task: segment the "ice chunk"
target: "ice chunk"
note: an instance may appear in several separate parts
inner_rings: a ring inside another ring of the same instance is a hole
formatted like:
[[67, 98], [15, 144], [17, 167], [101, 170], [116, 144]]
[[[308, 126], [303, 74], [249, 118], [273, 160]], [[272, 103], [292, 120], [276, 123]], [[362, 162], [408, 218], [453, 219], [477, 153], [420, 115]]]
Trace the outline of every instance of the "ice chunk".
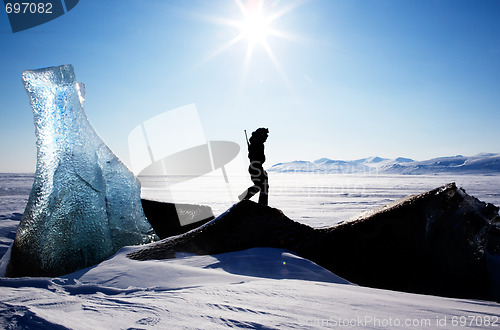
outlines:
[[143, 213], [140, 198], [140, 187], [136, 178], [102, 141], [90, 125], [83, 110], [84, 86], [76, 81], [72, 65], [66, 65], [23, 72], [22, 78], [33, 108], [37, 150], [37, 161], [35, 178], [26, 208], [17, 231], [6, 276], [56, 276], [93, 265], [111, 256], [120, 248], [127, 245], [135, 245], [150, 242], [157, 238]]

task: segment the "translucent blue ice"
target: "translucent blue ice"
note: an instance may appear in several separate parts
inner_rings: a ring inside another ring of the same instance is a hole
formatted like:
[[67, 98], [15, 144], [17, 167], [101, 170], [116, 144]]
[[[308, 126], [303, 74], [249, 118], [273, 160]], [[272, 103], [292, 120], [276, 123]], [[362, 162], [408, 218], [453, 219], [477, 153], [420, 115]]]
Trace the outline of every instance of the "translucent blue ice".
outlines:
[[35, 178], [30, 196], [16, 235], [7, 276], [57, 276], [96, 264], [112, 255], [122, 246], [147, 243], [157, 238], [143, 213], [140, 198], [140, 186], [135, 177], [101, 140], [89, 123], [83, 109], [84, 86], [76, 81], [72, 65], [65, 65], [23, 72], [22, 78], [33, 108], [37, 150], [37, 161]]

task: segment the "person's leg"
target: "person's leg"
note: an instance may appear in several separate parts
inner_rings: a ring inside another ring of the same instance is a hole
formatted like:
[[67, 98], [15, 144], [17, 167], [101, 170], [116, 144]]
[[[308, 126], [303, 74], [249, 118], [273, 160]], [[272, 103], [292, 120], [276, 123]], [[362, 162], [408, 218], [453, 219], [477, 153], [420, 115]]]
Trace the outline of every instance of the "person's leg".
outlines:
[[259, 197], [258, 203], [262, 205], [268, 206], [268, 194], [267, 194], [262, 191], [261, 190]]
[[239, 200], [249, 199], [259, 192], [261, 191], [261, 178], [263, 171], [262, 167], [257, 164], [253, 163], [251, 163], [248, 169], [251, 179], [254, 184], [254, 185], [248, 188], [248, 189], [238, 196]]
[[261, 189], [257, 186], [255, 185], [250, 187], [241, 194], [238, 196], [239, 200], [249, 199], [259, 192], [260, 190]]
[[267, 172], [263, 171], [259, 179], [259, 181], [260, 187], [259, 185], [260, 191], [259, 199], [258, 203], [262, 205], [268, 205], [268, 194], [269, 190], [268, 177]]

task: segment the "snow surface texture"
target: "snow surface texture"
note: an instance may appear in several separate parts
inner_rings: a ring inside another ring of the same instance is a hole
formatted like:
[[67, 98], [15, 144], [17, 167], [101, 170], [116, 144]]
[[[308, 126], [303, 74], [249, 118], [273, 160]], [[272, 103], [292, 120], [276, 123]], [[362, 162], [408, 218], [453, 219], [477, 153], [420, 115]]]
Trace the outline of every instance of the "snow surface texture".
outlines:
[[[137, 249], [127, 247], [99, 265], [57, 278], [0, 278], [0, 328], [47, 329], [125, 329], [129, 328], [152, 329], [221, 329], [231, 327], [286, 329], [355, 328], [390, 328], [437, 329], [480, 328], [491, 329], [499, 326], [500, 303], [419, 295], [348, 285], [342, 279], [310, 262], [285, 251], [276, 249], [255, 249], [212, 256], [177, 255], [177, 259], [146, 261], [129, 260], [125, 255]], [[322, 180], [317, 193], [309, 191], [307, 207], [290, 209], [304, 223], [310, 222], [309, 214], [316, 207], [317, 212], [331, 202], [355, 212], [372, 208], [407, 193], [420, 192], [451, 180], [447, 177], [380, 176], [375, 178], [326, 175], [280, 174], [279, 179], [281, 193], [274, 198], [274, 203], [287, 206], [293, 203], [299, 205], [304, 195], [288, 188], [292, 184], [309, 186], [312, 180]], [[34, 175], [0, 174], [0, 242], [12, 242], [7, 236], [15, 231], [28, 196]], [[498, 177], [476, 177], [462, 176], [462, 185], [470, 192], [478, 193], [488, 199], [498, 192], [500, 181], [490, 181]], [[318, 225], [329, 226], [335, 222], [334, 211], [326, 210], [332, 217], [322, 217]], [[366, 188], [362, 194], [358, 193], [359, 186], [350, 186], [351, 179]], [[325, 187], [331, 187], [331, 193], [321, 194]]]
[[101, 140], [88, 122], [83, 109], [83, 84], [76, 82], [72, 65], [62, 66], [23, 72], [23, 80], [33, 108], [37, 149], [37, 165], [33, 185], [26, 208], [18, 228], [7, 272], [8, 276], [53, 276], [67, 273], [93, 265], [111, 256], [122, 246], [151, 242], [155, 236], [143, 213], [140, 200], [140, 187], [135, 177]]
[[310, 172], [333, 173], [361, 173], [384, 174], [430, 174], [443, 173], [466, 174], [475, 174], [500, 173], [500, 154], [490, 153], [483, 153], [475, 156], [467, 157], [461, 155], [450, 157], [443, 157], [422, 161], [415, 161], [411, 159], [399, 157], [395, 159], [391, 159], [376, 157], [372, 157], [351, 161], [337, 160], [333, 160], [326, 158], [322, 158], [312, 162], [308, 161], [297, 161], [275, 164], [268, 171], [283, 172]]
[[355, 328], [392, 328], [409, 327], [434, 329], [440, 321], [443, 329], [455, 328], [463, 318], [468, 323], [473, 316], [472, 326], [489, 319], [490, 324], [497, 320], [500, 305], [490, 302], [453, 299], [380, 290], [350, 285], [344, 280], [308, 261], [283, 250], [262, 248], [211, 256], [199, 256], [181, 255], [176, 259], [160, 261], [132, 261], [125, 256], [136, 248], [124, 248], [112, 258], [94, 267], [58, 278], [44, 278], [0, 279], [0, 326], [7, 328], [14, 325], [20, 328], [46, 327], [52, 329], [125, 329], [129, 328], [152, 329], [212, 329], [233, 327], [242, 328], [288, 329], [328, 328], [342, 325]]

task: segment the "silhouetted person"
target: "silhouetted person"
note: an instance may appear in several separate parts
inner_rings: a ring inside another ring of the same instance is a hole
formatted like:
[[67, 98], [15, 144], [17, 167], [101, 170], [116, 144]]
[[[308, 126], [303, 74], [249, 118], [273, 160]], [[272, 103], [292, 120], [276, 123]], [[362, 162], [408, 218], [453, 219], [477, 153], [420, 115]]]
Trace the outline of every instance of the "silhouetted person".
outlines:
[[267, 139], [269, 132], [268, 128], [259, 128], [253, 132], [249, 140], [248, 149], [248, 157], [250, 161], [249, 171], [251, 179], [254, 184], [239, 196], [239, 200], [249, 199], [257, 193], [260, 192], [258, 204], [268, 205], [268, 192], [269, 188], [267, 172], [263, 170], [263, 163], [265, 162], [264, 145]]

